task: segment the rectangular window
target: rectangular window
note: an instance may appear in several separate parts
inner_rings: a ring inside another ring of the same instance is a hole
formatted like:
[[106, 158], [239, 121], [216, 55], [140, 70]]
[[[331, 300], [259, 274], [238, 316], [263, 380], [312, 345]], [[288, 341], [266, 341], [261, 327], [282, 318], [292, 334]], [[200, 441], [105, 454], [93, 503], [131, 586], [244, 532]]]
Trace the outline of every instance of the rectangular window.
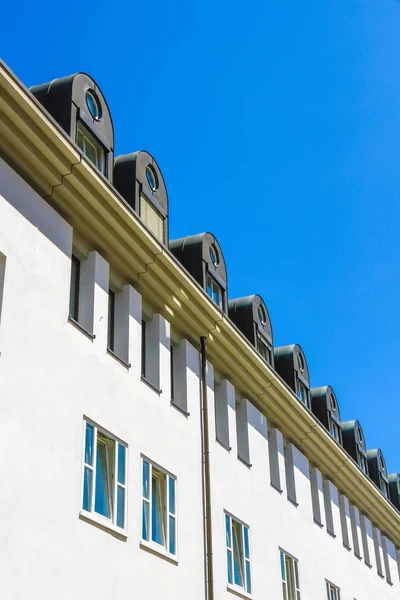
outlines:
[[155, 236], [159, 241], [164, 242], [164, 219], [162, 215], [158, 212], [151, 202], [146, 197], [143, 193], [140, 196], [140, 205], [139, 212], [140, 216], [149, 229]]
[[102, 173], [106, 175], [106, 153], [102, 145], [98, 141], [80, 121], [78, 121], [77, 128], [76, 142], [79, 147], [86, 156]]
[[297, 392], [297, 396], [299, 399], [305, 406], [309, 407], [308, 392], [308, 391], [305, 386], [301, 381], [297, 380], [296, 384]]
[[248, 423], [248, 400], [242, 399], [236, 403], [236, 421], [237, 443], [238, 456], [246, 465], [250, 466], [250, 450], [249, 446]]
[[214, 378], [214, 396], [215, 414], [216, 434], [216, 438], [225, 448], [230, 449], [229, 428], [228, 403], [228, 388], [229, 384], [226, 380], [222, 380], [220, 384]]
[[367, 459], [365, 455], [362, 452], [358, 451], [358, 463], [362, 471], [368, 476], [368, 470]]
[[79, 321], [79, 309], [80, 287], [80, 279], [81, 263], [79, 259], [74, 255], [72, 255], [71, 260], [71, 272], [70, 295], [70, 309], [69, 314], [72, 319], [77, 322]]
[[365, 563], [369, 566], [372, 566], [370, 556], [368, 537], [367, 520], [366, 515], [360, 515], [360, 521], [361, 537], [363, 549], [364, 559]]
[[176, 502], [176, 478], [154, 465], [149, 460], [142, 458], [142, 539], [148, 542], [155, 544], [164, 548], [167, 553], [176, 555], [177, 551]]
[[332, 437], [339, 443], [341, 442], [340, 429], [340, 427], [332, 420], [334, 419], [330, 419], [330, 432]]
[[346, 497], [340, 494], [339, 497], [339, 509], [343, 544], [347, 549], [351, 549], [348, 527], [348, 501]]
[[283, 595], [283, 600], [301, 600], [300, 591], [299, 578], [298, 561], [287, 553], [281, 550], [280, 553], [281, 571]]
[[141, 342], [141, 371], [142, 377], [146, 378], [146, 321], [142, 319]]
[[272, 486], [280, 492], [282, 492], [281, 483], [280, 469], [279, 464], [279, 450], [278, 429], [270, 427], [268, 430], [268, 453], [269, 457], [270, 477], [270, 482]]
[[209, 275], [207, 275], [207, 293], [212, 300], [223, 310], [223, 293], [222, 289], [213, 278]]
[[83, 466], [83, 491], [82, 506], [83, 510], [124, 530], [126, 522], [126, 446], [100, 428], [85, 420], [85, 440]]
[[284, 456], [285, 470], [286, 484], [287, 498], [293, 503], [297, 506], [296, 488], [295, 479], [294, 464], [294, 460], [293, 456], [294, 448], [292, 444], [285, 442], [284, 447]]
[[323, 479], [323, 492], [325, 515], [327, 532], [333, 536], [335, 535], [332, 506], [331, 485], [329, 480]]
[[109, 294], [108, 317], [108, 346], [110, 350], [114, 352], [115, 348], [115, 309], [116, 303], [115, 292], [109, 288]]
[[233, 517], [225, 513], [226, 539], [227, 561], [227, 572], [228, 584], [234, 586], [244, 589], [247, 593], [251, 594], [251, 575], [249, 545], [249, 531], [248, 526], [237, 520]]
[[271, 365], [272, 363], [272, 358], [271, 349], [268, 345], [266, 341], [264, 341], [260, 334], [257, 334], [257, 350], [267, 363]]
[[327, 599], [330, 600], [340, 600], [340, 590], [338, 587], [327, 581], [326, 583], [327, 589]]
[[322, 525], [322, 521], [320, 501], [319, 482], [319, 477], [318, 470], [310, 465], [310, 478], [311, 498], [312, 502], [313, 516], [314, 520], [317, 524]]
[[389, 489], [388, 484], [381, 476], [380, 478], [380, 488], [384, 496], [388, 499], [389, 499]]

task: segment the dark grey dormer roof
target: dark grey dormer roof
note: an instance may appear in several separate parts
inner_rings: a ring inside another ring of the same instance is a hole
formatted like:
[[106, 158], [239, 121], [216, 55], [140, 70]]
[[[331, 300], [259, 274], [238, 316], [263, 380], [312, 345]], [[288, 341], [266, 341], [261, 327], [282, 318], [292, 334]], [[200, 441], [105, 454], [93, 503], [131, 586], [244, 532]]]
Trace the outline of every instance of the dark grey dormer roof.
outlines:
[[[114, 133], [112, 120], [108, 105], [99, 87], [93, 79], [85, 73], [79, 72], [47, 83], [31, 87], [30, 91], [73, 140], [76, 143], [77, 124], [80, 120], [84, 125], [103, 147], [107, 153], [107, 171], [108, 179], [112, 182], [112, 174], [114, 143]], [[93, 95], [95, 100], [98, 104], [98, 113], [96, 119], [91, 113], [88, 102], [88, 92]]]
[[326, 429], [330, 430], [330, 421], [333, 420], [341, 430], [340, 409], [335, 393], [331, 386], [320, 387], [311, 389], [311, 405], [312, 411]]
[[296, 380], [297, 376], [309, 391], [310, 388], [309, 379], [309, 373], [306, 359], [303, 351], [300, 345], [294, 343], [293, 345], [283, 346], [274, 349], [275, 363], [275, 369], [282, 378], [296, 394]]
[[[204, 290], [207, 290], [207, 276], [209, 275], [216, 282], [223, 292], [223, 305], [222, 310], [227, 313], [227, 272], [223, 253], [217, 240], [213, 234], [207, 232], [170, 241], [169, 248], [174, 255]], [[213, 249], [216, 253], [216, 260], [213, 261], [212, 257]]]
[[[143, 208], [150, 202], [153, 208], [162, 219], [163, 223], [163, 239], [164, 243], [168, 244], [168, 196], [165, 182], [159, 166], [153, 156], [146, 151], [142, 150], [128, 154], [119, 156], [115, 159], [114, 168], [114, 186], [136, 213], [140, 215], [146, 222], [146, 216], [143, 212]], [[143, 205], [143, 195], [146, 202]]]

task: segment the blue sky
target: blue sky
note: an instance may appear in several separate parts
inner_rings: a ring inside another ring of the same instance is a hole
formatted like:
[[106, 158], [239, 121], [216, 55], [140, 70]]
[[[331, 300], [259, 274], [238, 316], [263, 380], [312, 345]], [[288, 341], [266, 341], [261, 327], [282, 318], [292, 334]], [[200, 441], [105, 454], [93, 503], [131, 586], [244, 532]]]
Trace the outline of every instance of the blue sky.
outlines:
[[258, 292], [265, 299], [273, 322], [275, 346], [300, 342], [307, 356], [312, 386], [333, 385], [340, 403], [342, 419], [360, 419], [369, 448], [381, 447], [390, 471], [400, 471], [398, 423], [399, 419], [400, 260], [399, 235], [400, 213], [400, 2], [393, 0], [317, 0], [277, 2], [209, 2], [103, 2], [73, 5], [24, 1], [3, 6], [2, 57], [27, 86], [79, 71], [86, 71], [97, 81], [108, 101], [114, 119], [116, 155], [144, 148], [155, 156], [163, 172], [169, 192], [171, 239], [207, 230], [214, 233], [222, 246], [228, 269], [230, 299]]

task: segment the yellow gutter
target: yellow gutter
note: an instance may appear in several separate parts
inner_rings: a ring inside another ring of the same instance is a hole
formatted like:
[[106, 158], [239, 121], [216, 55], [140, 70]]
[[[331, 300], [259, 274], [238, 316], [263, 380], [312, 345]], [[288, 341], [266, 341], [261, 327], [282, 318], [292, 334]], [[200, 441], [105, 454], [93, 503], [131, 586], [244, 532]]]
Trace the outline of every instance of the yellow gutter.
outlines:
[[311, 462], [347, 496], [396, 547], [400, 549], [400, 514], [388, 501], [316, 419], [298, 400], [294, 394], [271, 368], [261, 359], [254, 349], [226, 316], [221, 314], [205, 293], [166, 249], [156, 240], [113, 188], [80, 153], [73, 143], [7, 67], [0, 60], [0, 155], [84, 237], [86, 241], [99, 251], [127, 281], [131, 282], [171, 324], [183, 336], [198, 346], [200, 336], [208, 336], [207, 346], [210, 362], [246, 397], [293, 443], [300, 449]]

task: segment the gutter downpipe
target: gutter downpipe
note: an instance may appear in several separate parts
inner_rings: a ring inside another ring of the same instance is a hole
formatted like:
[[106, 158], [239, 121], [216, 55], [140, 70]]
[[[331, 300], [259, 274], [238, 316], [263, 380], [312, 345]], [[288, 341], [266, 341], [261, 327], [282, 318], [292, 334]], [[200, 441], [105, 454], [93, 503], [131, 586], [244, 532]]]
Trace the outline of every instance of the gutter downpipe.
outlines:
[[205, 566], [205, 588], [207, 600], [214, 600], [213, 563], [212, 524], [211, 511], [211, 487], [210, 464], [209, 434], [208, 419], [207, 377], [206, 339], [203, 335], [200, 339], [201, 367], [201, 392], [200, 396], [201, 410], [201, 429], [202, 451], [202, 472], [203, 494], [203, 517]]

